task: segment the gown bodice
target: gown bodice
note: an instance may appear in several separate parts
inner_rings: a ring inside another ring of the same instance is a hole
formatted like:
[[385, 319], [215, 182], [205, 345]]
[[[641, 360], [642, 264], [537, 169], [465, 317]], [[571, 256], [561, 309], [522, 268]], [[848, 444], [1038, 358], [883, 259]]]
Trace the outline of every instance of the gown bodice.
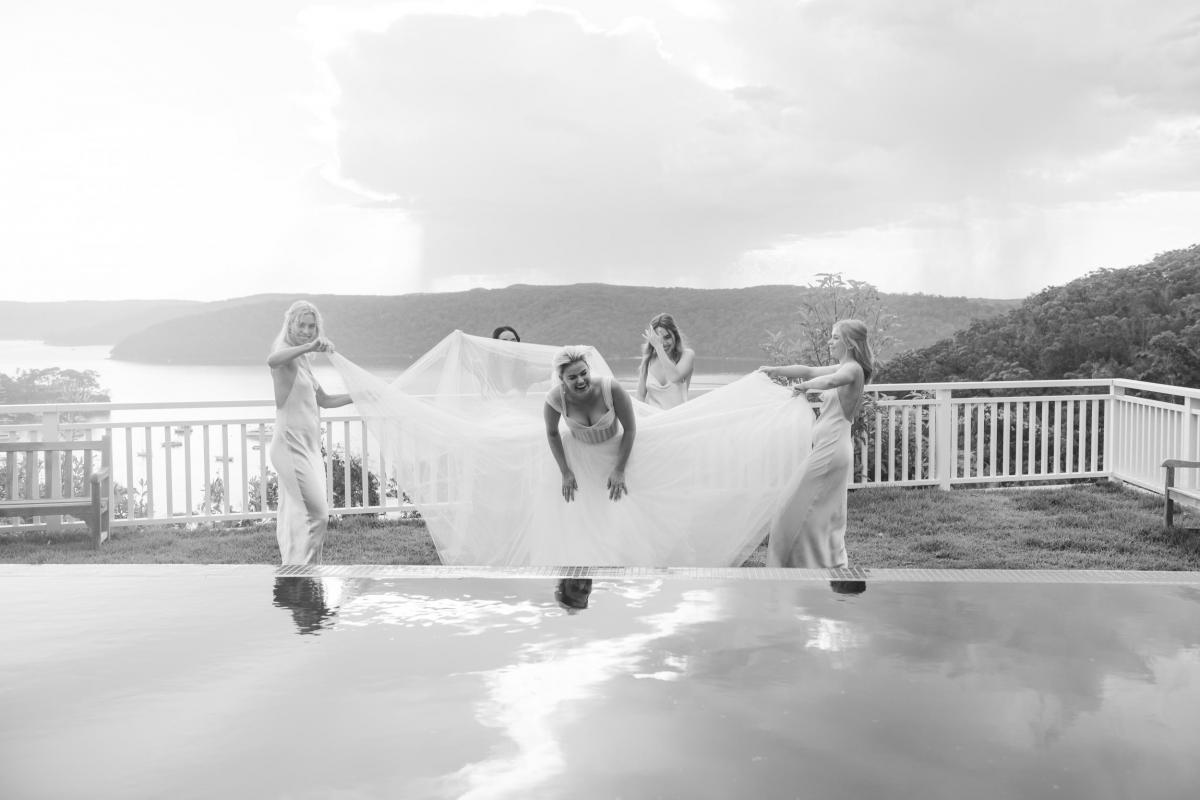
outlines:
[[611, 378], [603, 377], [600, 381], [602, 395], [606, 409], [605, 413], [591, 424], [585, 424], [571, 418], [566, 411], [566, 390], [561, 384], [550, 391], [547, 402], [561, 414], [573, 437], [586, 443], [597, 444], [612, 438], [619, 431], [619, 421], [616, 416], [612, 397]]

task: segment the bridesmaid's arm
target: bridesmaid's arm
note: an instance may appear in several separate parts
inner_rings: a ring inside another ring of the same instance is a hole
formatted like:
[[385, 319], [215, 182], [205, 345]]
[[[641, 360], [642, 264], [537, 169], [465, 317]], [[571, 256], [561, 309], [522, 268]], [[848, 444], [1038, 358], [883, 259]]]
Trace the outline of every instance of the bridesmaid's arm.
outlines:
[[327, 394], [318, 384], [316, 391], [317, 404], [322, 408], [336, 408], [351, 404], [353, 400], [349, 394], [337, 394], [333, 395]]
[[672, 361], [659, 344], [656, 349], [659, 353], [659, 360], [668, 382], [676, 384], [690, 382], [694, 366], [695, 354], [693, 350], [686, 348], [677, 363]]
[[285, 365], [291, 364], [296, 358], [318, 349], [321, 339], [314, 339], [313, 341], [299, 345], [287, 347], [283, 347], [271, 353], [268, 358], [267, 363], [270, 368], [275, 369]]
[[796, 364], [785, 366], [765, 366], [758, 368], [757, 372], [763, 372], [769, 377], [808, 380], [821, 376], [831, 374], [840, 369], [840, 365], [817, 367]]
[[798, 391], [816, 391], [863, 383], [863, 369], [855, 360], [830, 369], [834, 371], [802, 381], [793, 388]]

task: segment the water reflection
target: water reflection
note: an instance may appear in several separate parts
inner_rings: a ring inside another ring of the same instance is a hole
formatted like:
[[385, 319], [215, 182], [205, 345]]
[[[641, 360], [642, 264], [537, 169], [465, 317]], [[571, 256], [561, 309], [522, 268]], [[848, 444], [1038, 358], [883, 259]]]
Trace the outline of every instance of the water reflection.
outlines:
[[571, 614], [588, 607], [594, 579], [581, 579], [567, 578], [559, 580], [555, 592], [555, 599]]
[[317, 634], [321, 630], [331, 626], [336, 616], [336, 604], [332, 603], [320, 578], [304, 577], [282, 577], [275, 580], [273, 596], [275, 606], [290, 610], [294, 621], [300, 634]]
[[[490, 756], [470, 762], [442, 778], [440, 789], [451, 796], [492, 797], [566, 796], [569, 792], [550, 791], [549, 784], [568, 775], [568, 748], [578, 721], [603, 705], [603, 697], [625, 696], [619, 684], [630, 679], [648, 679], [654, 683], [679, 681], [689, 673], [688, 654], [677, 652], [678, 639], [688, 630], [704, 627], [723, 618], [717, 595], [709, 589], [693, 589], [662, 599], [662, 612], [635, 615], [630, 621], [632, 629], [621, 627], [608, 634], [602, 628], [570, 626], [574, 633], [533, 640], [516, 650], [513, 662], [497, 669], [480, 671], [488, 697], [476, 706], [476, 718], [481, 727], [498, 729], [511, 742], [512, 748], [494, 748]], [[591, 579], [569, 579], [559, 582], [556, 599], [565, 587], [569, 598], [587, 605], [592, 585]], [[622, 595], [623, 583], [603, 583], [606, 599], [611, 588], [614, 601]], [[652, 598], [664, 587], [660, 581], [648, 584]], [[649, 660], [656, 669], [652, 673], [645, 670]]]

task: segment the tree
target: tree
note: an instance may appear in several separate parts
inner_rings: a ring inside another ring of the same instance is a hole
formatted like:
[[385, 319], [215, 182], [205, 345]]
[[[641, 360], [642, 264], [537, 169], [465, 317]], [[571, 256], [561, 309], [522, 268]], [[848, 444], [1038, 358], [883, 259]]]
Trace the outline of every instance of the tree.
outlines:
[[[106, 402], [110, 400], [108, 392], [99, 385], [99, 374], [93, 370], [81, 371], [53, 367], [40, 369], [25, 370], [19, 369], [13, 377], [0, 372], [0, 405], [100, 402]], [[37, 421], [33, 414], [0, 414], [0, 423], [16, 423]], [[86, 415], [73, 413], [65, 416], [63, 421], [78, 421]]]
[[878, 355], [889, 351], [895, 340], [888, 332], [895, 319], [885, 308], [880, 293], [873, 285], [864, 281], [844, 279], [841, 273], [821, 273], [816, 283], [809, 284], [807, 293], [802, 298], [795, 322], [785, 331], [769, 332], [762, 348], [771, 362], [777, 364], [798, 363], [819, 366], [831, 364], [833, 360], [827, 343], [834, 323], [843, 319], [859, 319], [867, 325], [873, 351]]

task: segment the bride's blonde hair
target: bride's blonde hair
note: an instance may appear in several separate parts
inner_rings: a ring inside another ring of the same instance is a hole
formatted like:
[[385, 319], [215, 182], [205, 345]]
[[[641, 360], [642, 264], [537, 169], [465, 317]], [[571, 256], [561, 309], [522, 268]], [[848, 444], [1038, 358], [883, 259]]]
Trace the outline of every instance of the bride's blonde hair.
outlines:
[[552, 361], [552, 376], [558, 383], [562, 383], [562, 375], [565, 369], [571, 364], [580, 361], [582, 361], [590, 367], [587, 360], [587, 348], [580, 346], [567, 346], [560, 349], [555, 355]]

